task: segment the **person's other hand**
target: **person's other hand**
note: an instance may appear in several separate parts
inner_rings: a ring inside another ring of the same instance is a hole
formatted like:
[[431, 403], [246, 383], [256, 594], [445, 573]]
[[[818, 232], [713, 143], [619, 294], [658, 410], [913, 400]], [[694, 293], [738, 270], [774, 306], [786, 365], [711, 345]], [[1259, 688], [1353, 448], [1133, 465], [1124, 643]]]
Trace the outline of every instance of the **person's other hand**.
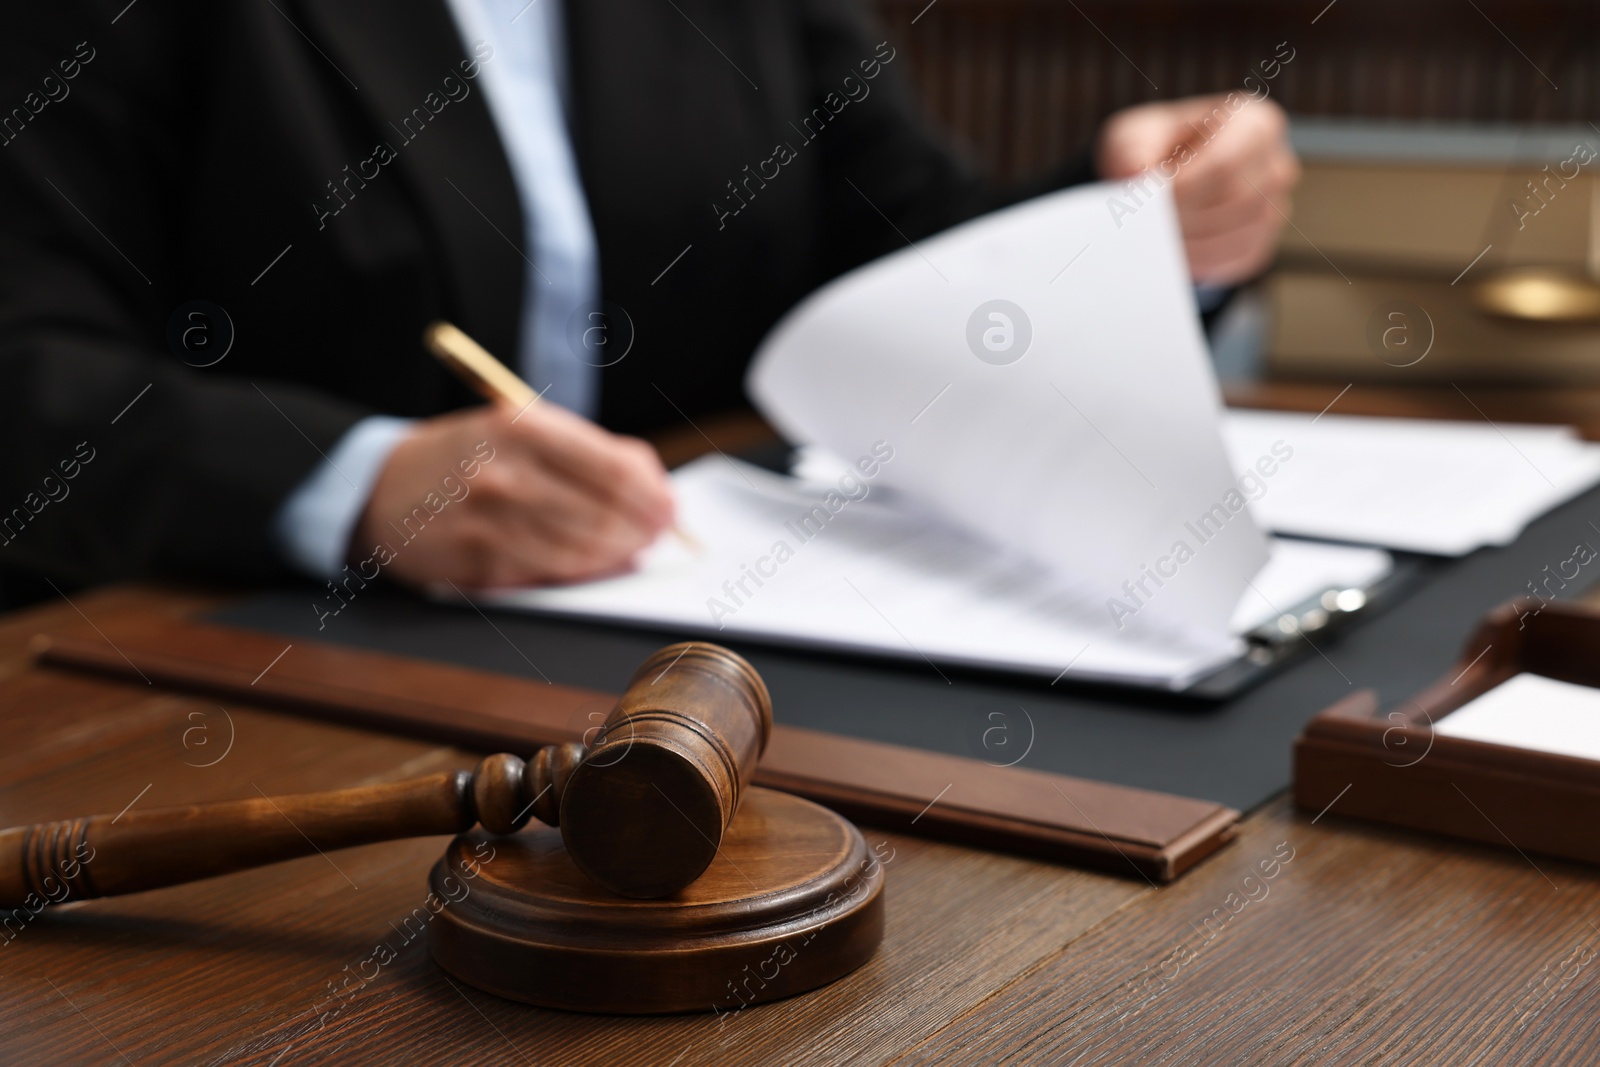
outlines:
[[1105, 122], [1096, 149], [1096, 167], [1106, 180], [1130, 179], [1148, 168], [1172, 183], [1191, 275], [1196, 282], [1220, 285], [1236, 284], [1262, 271], [1272, 259], [1279, 233], [1289, 212], [1291, 190], [1299, 179], [1299, 163], [1288, 141], [1286, 115], [1277, 103], [1242, 92], [1141, 105], [1114, 114]]
[[349, 556], [354, 560], [375, 559], [384, 573], [414, 587], [450, 581], [466, 587], [525, 585], [582, 580], [622, 570], [673, 521], [674, 503], [666, 473], [654, 449], [639, 439], [617, 436], [552, 403], [535, 403], [521, 413], [502, 405], [465, 410], [421, 421], [392, 451], [359, 520]]

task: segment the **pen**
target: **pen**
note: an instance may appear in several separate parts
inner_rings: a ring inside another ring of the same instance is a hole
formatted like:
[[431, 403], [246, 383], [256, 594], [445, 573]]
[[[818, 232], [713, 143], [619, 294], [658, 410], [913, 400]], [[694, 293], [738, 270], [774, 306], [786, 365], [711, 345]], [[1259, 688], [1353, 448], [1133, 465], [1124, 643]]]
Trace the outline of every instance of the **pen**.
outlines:
[[[432, 323], [425, 329], [423, 339], [426, 347], [442, 362], [485, 399], [510, 402], [521, 412], [540, 399], [540, 394], [461, 329], [446, 321], [440, 320]], [[690, 549], [697, 552], [702, 550], [702, 544], [677, 523], [670, 530]]]

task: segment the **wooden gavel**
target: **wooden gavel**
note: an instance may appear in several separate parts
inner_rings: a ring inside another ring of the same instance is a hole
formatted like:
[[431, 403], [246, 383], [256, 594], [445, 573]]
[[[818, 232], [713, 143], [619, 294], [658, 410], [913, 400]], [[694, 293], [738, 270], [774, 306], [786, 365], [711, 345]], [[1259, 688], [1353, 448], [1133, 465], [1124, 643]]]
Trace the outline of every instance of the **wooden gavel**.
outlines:
[[533, 817], [562, 829], [563, 844], [578, 867], [598, 884], [623, 896], [645, 898], [671, 895], [694, 881], [712, 861], [771, 732], [771, 699], [759, 675], [742, 657], [717, 645], [690, 641], [661, 649], [643, 662], [591, 746], [572, 742], [544, 747], [527, 760], [508, 754], [489, 755], [474, 769], [339, 791], [135, 811], [0, 830], [0, 908], [124, 894], [191, 881], [310, 854], [405, 837], [463, 833], [478, 823], [494, 834], [513, 834]]

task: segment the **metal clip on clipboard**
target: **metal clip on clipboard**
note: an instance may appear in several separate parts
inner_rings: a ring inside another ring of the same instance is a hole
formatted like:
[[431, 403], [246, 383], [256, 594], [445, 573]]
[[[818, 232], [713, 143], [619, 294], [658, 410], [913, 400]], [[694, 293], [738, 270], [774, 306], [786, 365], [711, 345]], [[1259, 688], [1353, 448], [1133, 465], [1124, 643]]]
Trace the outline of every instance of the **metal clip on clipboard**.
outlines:
[[1312, 646], [1317, 636], [1338, 632], [1390, 601], [1420, 574], [1424, 557], [1396, 554], [1390, 572], [1367, 588], [1351, 587], [1331, 588], [1306, 600], [1245, 633], [1246, 650], [1240, 658], [1200, 680], [1183, 692], [1189, 696], [1214, 700], [1229, 698], [1265, 678], [1273, 669]]

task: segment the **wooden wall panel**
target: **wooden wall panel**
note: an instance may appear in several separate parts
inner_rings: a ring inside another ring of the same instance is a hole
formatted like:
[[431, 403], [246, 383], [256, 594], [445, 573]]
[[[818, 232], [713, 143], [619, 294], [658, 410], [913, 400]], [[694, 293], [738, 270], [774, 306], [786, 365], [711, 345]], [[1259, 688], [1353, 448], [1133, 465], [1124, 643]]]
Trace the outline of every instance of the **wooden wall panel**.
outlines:
[[1600, 6], [1581, 0], [1354, 0], [1274, 2], [1259, 0], [906, 0], [872, 0], [892, 40], [906, 53], [912, 77], [931, 114], [985, 170], [1004, 178], [1041, 172], [1084, 145], [1107, 112], [1142, 101], [1231, 89], [1285, 40], [1295, 56], [1271, 85], [1272, 95], [1294, 114], [1447, 121], [1584, 123], [1600, 109]]

